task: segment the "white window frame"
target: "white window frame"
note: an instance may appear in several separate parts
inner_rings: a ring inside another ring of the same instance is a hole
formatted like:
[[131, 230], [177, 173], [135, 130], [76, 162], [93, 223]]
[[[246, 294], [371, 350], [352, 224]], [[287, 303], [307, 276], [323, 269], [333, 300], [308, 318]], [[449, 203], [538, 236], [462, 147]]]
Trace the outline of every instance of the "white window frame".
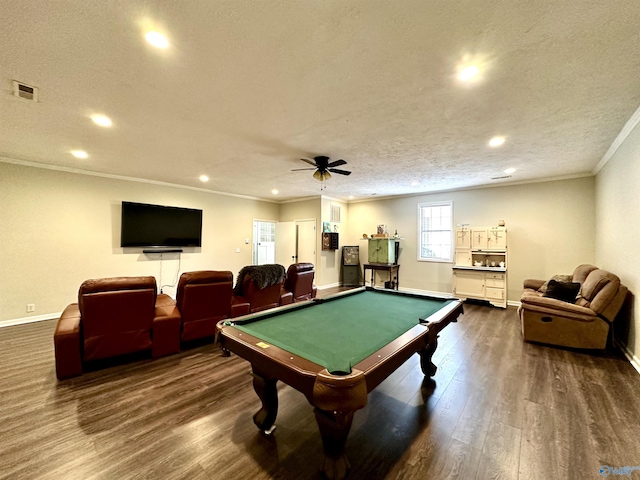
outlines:
[[[436, 262], [449, 263], [453, 263], [454, 238], [453, 217], [453, 201], [439, 201], [437, 202], [433, 202], [419, 203], [417, 210], [417, 218], [418, 226], [417, 230], [418, 234], [417, 245], [417, 260], [420, 261]], [[422, 218], [422, 210], [427, 207], [449, 207], [451, 216], [450, 217], [450, 224], [448, 225], [448, 229], [438, 231], [449, 231], [449, 247], [448, 258], [442, 257], [421, 257], [422, 247], [422, 235], [423, 231]]]

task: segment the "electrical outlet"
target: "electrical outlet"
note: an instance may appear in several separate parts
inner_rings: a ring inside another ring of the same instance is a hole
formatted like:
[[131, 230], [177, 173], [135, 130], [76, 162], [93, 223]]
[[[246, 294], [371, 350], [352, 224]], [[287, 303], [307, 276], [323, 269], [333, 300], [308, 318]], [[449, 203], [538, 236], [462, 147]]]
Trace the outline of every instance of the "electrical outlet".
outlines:
[[30, 313], [35, 312], [35, 304], [27, 304], [26, 309], [27, 313]]

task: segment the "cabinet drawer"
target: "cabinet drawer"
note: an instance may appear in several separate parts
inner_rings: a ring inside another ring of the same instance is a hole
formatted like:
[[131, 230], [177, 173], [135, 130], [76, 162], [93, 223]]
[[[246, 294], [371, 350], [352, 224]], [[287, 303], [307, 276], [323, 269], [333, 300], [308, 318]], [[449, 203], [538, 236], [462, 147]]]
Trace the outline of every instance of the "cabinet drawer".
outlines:
[[502, 273], [486, 273], [486, 278], [489, 279], [501, 280], [504, 281], [504, 274]]
[[486, 288], [485, 289], [485, 296], [492, 299], [503, 300], [504, 298], [504, 289], [502, 288], [494, 288], [488, 287]]
[[485, 283], [486, 287], [504, 288], [504, 279], [499, 279], [491, 278], [488, 276]]

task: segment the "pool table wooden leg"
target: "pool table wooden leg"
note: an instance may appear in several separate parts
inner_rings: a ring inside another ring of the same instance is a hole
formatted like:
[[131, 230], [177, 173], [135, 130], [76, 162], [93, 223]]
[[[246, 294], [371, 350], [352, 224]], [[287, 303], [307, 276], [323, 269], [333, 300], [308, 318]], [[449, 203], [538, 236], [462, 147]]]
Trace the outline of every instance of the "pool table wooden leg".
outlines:
[[438, 335], [436, 334], [427, 344], [425, 348], [419, 350], [420, 358], [420, 364], [424, 375], [429, 377], [433, 377], [436, 373], [437, 367], [432, 361], [432, 357], [436, 350], [438, 345], [437, 339]]
[[314, 412], [322, 438], [324, 451], [324, 459], [322, 467], [322, 473], [324, 477], [330, 480], [340, 480], [346, 477], [350, 469], [350, 465], [344, 452], [347, 438], [352, 424], [353, 418], [355, 412], [330, 412], [316, 408], [315, 407]]
[[262, 403], [262, 407], [253, 417], [254, 422], [259, 429], [268, 435], [273, 431], [273, 427], [277, 416], [278, 407], [277, 386], [276, 388], [277, 379], [265, 377], [254, 372], [253, 375], [253, 385], [254, 389]]

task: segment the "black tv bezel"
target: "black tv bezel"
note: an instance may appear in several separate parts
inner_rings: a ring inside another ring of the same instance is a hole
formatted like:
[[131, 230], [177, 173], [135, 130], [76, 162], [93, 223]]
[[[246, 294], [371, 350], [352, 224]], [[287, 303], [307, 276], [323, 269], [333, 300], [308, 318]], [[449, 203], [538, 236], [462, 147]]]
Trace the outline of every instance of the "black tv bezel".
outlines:
[[[200, 248], [202, 245], [202, 235], [203, 211], [199, 209], [145, 203], [128, 201], [121, 201], [121, 208], [120, 235], [120, 248], [142, 248], [165, 249], [173, 249], [185, 247], [193, 247]], [[197, 243], [186, 243], [182, 241], [159, 243], [136, 242], [132, 243], [124, 243], [124, 227], [125, 215], [124, 213], [125, 205], [132, 205], [142, 207], [147, 207], [157, 212], [172, 212], [199, 213], [199, 234]]]

